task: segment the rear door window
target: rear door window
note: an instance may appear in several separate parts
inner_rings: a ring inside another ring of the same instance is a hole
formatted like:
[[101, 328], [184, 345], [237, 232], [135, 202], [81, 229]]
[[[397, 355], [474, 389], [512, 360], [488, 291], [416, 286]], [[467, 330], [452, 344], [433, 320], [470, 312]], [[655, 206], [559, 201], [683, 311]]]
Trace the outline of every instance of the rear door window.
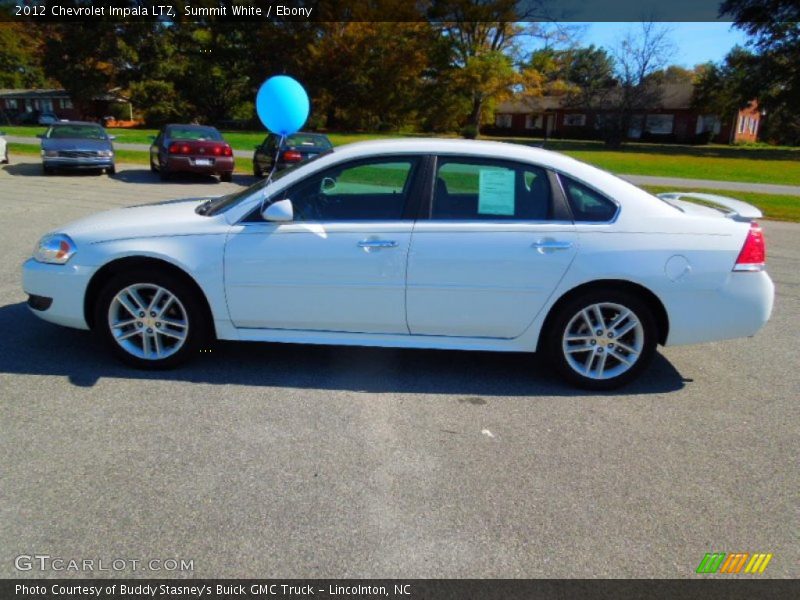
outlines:
[[431, 220], [511, 220], [544, 221], [553, 219], [551, 190], [545, 169], [530, 165], [480, 159], [443, 157], [438, 160], [431, 212]]

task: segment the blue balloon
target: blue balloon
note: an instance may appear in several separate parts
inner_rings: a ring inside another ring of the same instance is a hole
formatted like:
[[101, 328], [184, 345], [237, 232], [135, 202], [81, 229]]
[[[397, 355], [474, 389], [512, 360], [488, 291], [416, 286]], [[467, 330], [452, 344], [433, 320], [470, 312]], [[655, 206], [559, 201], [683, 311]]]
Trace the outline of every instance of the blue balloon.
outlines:
[[256, 107], [258, 116], [267, 129], [279, 135], [289, 135], [300, 130], [308, 118], [309, 110], [309, 98], [301, 84], [289, 76], [282, 75], [269, 78], [261, 85], [256, 98]]

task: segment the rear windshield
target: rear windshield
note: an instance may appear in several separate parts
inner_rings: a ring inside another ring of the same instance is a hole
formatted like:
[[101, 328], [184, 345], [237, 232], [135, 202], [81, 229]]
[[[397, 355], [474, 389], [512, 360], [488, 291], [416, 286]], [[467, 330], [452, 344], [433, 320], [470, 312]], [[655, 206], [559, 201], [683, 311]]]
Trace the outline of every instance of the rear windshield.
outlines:
[[106, 139], [106, 133], [101, 127], [89, 125], [60, 125], [51, 128], [45, 136], [50, 139], [93, 139], [102, 140]]
[[299, 134], [294, 134], [287, 137], [285, 145], [294, 147], [301, 146], [310, 146], [326, 148], [332, 147], [326, 136], [321, 135], [307, 134], [301, 133]]
[[191, 140], [201, 141], [205, 140], [218, 141], [222, 141], [222, 136], [215, 128], [205, 127], [172, 127], [167, 130], [167, 136], [172, 139]]

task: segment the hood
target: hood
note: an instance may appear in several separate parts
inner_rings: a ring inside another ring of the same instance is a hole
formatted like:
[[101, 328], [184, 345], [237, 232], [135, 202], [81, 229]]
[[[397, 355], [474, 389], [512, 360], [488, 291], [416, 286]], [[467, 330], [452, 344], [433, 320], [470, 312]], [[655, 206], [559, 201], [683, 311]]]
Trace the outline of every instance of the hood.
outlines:
[[77, 243], [83, 242], [94, 243], [119, 239], [194, 234], [207, 232], [209, 225], [216, 219], [196, 214], [195, 207], [209, 198], [191, 198], [187, 199], [115, 209], [95, 214], [71, 223], [55, 230], [68, 235]]
[[79, 150], [90, 151], [109, 150], [113, 148], [110, 140], [83, 139], [77, 138], [46, 138], [42, 140], [42, 150], [56, 150], [60, 151], [67, 150]]

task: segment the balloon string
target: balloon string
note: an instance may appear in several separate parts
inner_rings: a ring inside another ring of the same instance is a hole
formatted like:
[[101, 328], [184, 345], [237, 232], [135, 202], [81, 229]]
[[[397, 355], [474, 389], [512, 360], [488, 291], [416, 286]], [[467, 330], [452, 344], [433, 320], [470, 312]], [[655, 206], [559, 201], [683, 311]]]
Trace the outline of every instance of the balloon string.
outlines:
[[286, 136], [285, 134], [282, 134], [279, 142], [273, 162], [272, 168], [268, 176], [266, 181], [266, 185], [269, 185], [275, 172], [276, 172], [278, 161]]

